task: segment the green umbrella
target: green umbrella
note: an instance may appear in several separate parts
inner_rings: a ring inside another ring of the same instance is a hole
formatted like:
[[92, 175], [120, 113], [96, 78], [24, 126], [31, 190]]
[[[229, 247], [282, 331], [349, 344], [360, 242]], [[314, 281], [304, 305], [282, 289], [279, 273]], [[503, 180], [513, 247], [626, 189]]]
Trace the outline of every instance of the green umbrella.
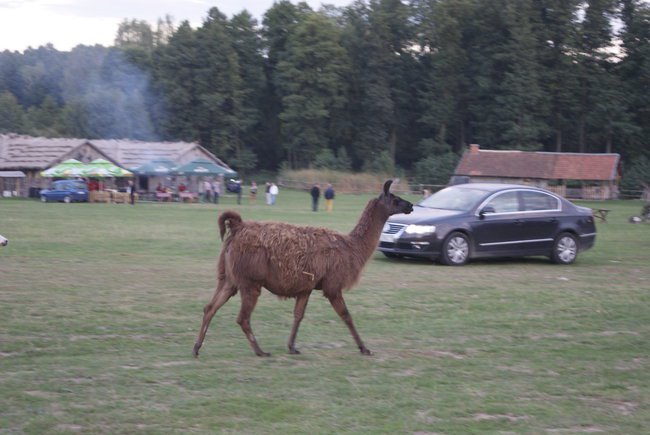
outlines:
[[156, 159], [149, 162], [134, 168], [131, 170], [138, 175], [147, 176], [165, 176], [171, 174], [177, 165], [173, 161], [166, 159]]
[[236, 176], [237, 172], [217, 164], [212, 161], [205, 159], [196, 159], [177, 168], [172, 172], [176, 175], [195, 176], [208, 176], [213, 175]]
[[83, 171], [86, 166], [85, 164], [75, 159], [68, 159], [57, 165], [47, 169], [41, 172], [40, 174], [42, 177], [53, 178], [72, 178], [76, 177], [83, 176]]
[[133, 176], [133, 173], [110, 162], [104, 159], [97, 159], [86, 165], [81, 174], [86, 177], [104, 178], [107, 177], [129, 177]]

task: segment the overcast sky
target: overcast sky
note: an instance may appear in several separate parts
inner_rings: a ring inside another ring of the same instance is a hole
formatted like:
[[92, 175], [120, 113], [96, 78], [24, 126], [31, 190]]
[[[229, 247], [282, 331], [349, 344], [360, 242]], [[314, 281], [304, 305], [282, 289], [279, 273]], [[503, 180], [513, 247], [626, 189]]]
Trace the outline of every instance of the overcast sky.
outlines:
[[[146, 20], [154, 27], [158, 18], [171, 15], [176, 25], [187, 19], [195, 28], [200, 26], [209, 9], [215, 6], [223, 13], [229, 17], [246, 9], [260, 21], [263, 15], [273, 4], [275, 0], [0, 0], [0, 50], [23, 51], [30, 46], [34, 48], [51, 42], [59, 51], [68, 51], [79, 44], [89, 45], [100, 44], [106, 46], [112, 45], [120, 22], [125, 18]], [[320, 8], [321, 3], [342, 6], [350, 4], [353, 0], [305, 0], [315, 10]], [[295, 5], [297, 0], [291, 0]]]

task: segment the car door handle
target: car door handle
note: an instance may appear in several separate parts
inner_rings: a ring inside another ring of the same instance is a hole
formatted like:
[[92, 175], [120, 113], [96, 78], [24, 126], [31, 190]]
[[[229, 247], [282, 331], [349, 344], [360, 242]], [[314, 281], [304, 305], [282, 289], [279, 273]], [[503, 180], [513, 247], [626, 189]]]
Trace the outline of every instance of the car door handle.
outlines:
[[525, 222], [524, 221], [520, 219], [517, 219], [514, 221], [515, 225], [521, 225]]

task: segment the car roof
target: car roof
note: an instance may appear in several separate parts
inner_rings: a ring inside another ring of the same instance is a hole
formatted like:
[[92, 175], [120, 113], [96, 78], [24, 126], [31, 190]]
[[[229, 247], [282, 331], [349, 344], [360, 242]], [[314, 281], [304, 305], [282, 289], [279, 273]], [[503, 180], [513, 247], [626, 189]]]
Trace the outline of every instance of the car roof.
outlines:
[[468, 189], [483, 190], [487, 192], [495, 192], [503, 190], [516, 189], [528, 189], [547, 192], [546, 190], [538, 187], [518, 184], [496, 183], [466, 183], [454, 185], [449, 187]]

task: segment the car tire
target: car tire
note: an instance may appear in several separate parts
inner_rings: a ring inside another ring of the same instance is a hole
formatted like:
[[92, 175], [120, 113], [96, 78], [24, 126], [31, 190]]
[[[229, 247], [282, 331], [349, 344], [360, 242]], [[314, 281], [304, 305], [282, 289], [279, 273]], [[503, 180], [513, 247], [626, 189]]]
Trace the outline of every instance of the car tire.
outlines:
[[66, 196], [63, 198], [63, 202], [67, 204], [70, 203], [71, 203], [71, 198], [70, 196]]
[[443, 264], [451, 266], [462, 266], [468, 262], [470, 255], [470, 244], [468, 236], [461, 232], [454, 232], [447, 236], [443, 244], [440, 259]]
[[553, 248], [551, 255], [551, 259], [554, 263], [567, 265], [572, 263], [576, 260], [578, 252], [578, 242], [576, 236], [570, 233], [566, 232], [558, 235], [554, 241]]
[[41, 198], [41, 202], [45, 203], [49, 201], [48, 200], [46, 196], [45, 195], [41, 195], [40, 200]]

